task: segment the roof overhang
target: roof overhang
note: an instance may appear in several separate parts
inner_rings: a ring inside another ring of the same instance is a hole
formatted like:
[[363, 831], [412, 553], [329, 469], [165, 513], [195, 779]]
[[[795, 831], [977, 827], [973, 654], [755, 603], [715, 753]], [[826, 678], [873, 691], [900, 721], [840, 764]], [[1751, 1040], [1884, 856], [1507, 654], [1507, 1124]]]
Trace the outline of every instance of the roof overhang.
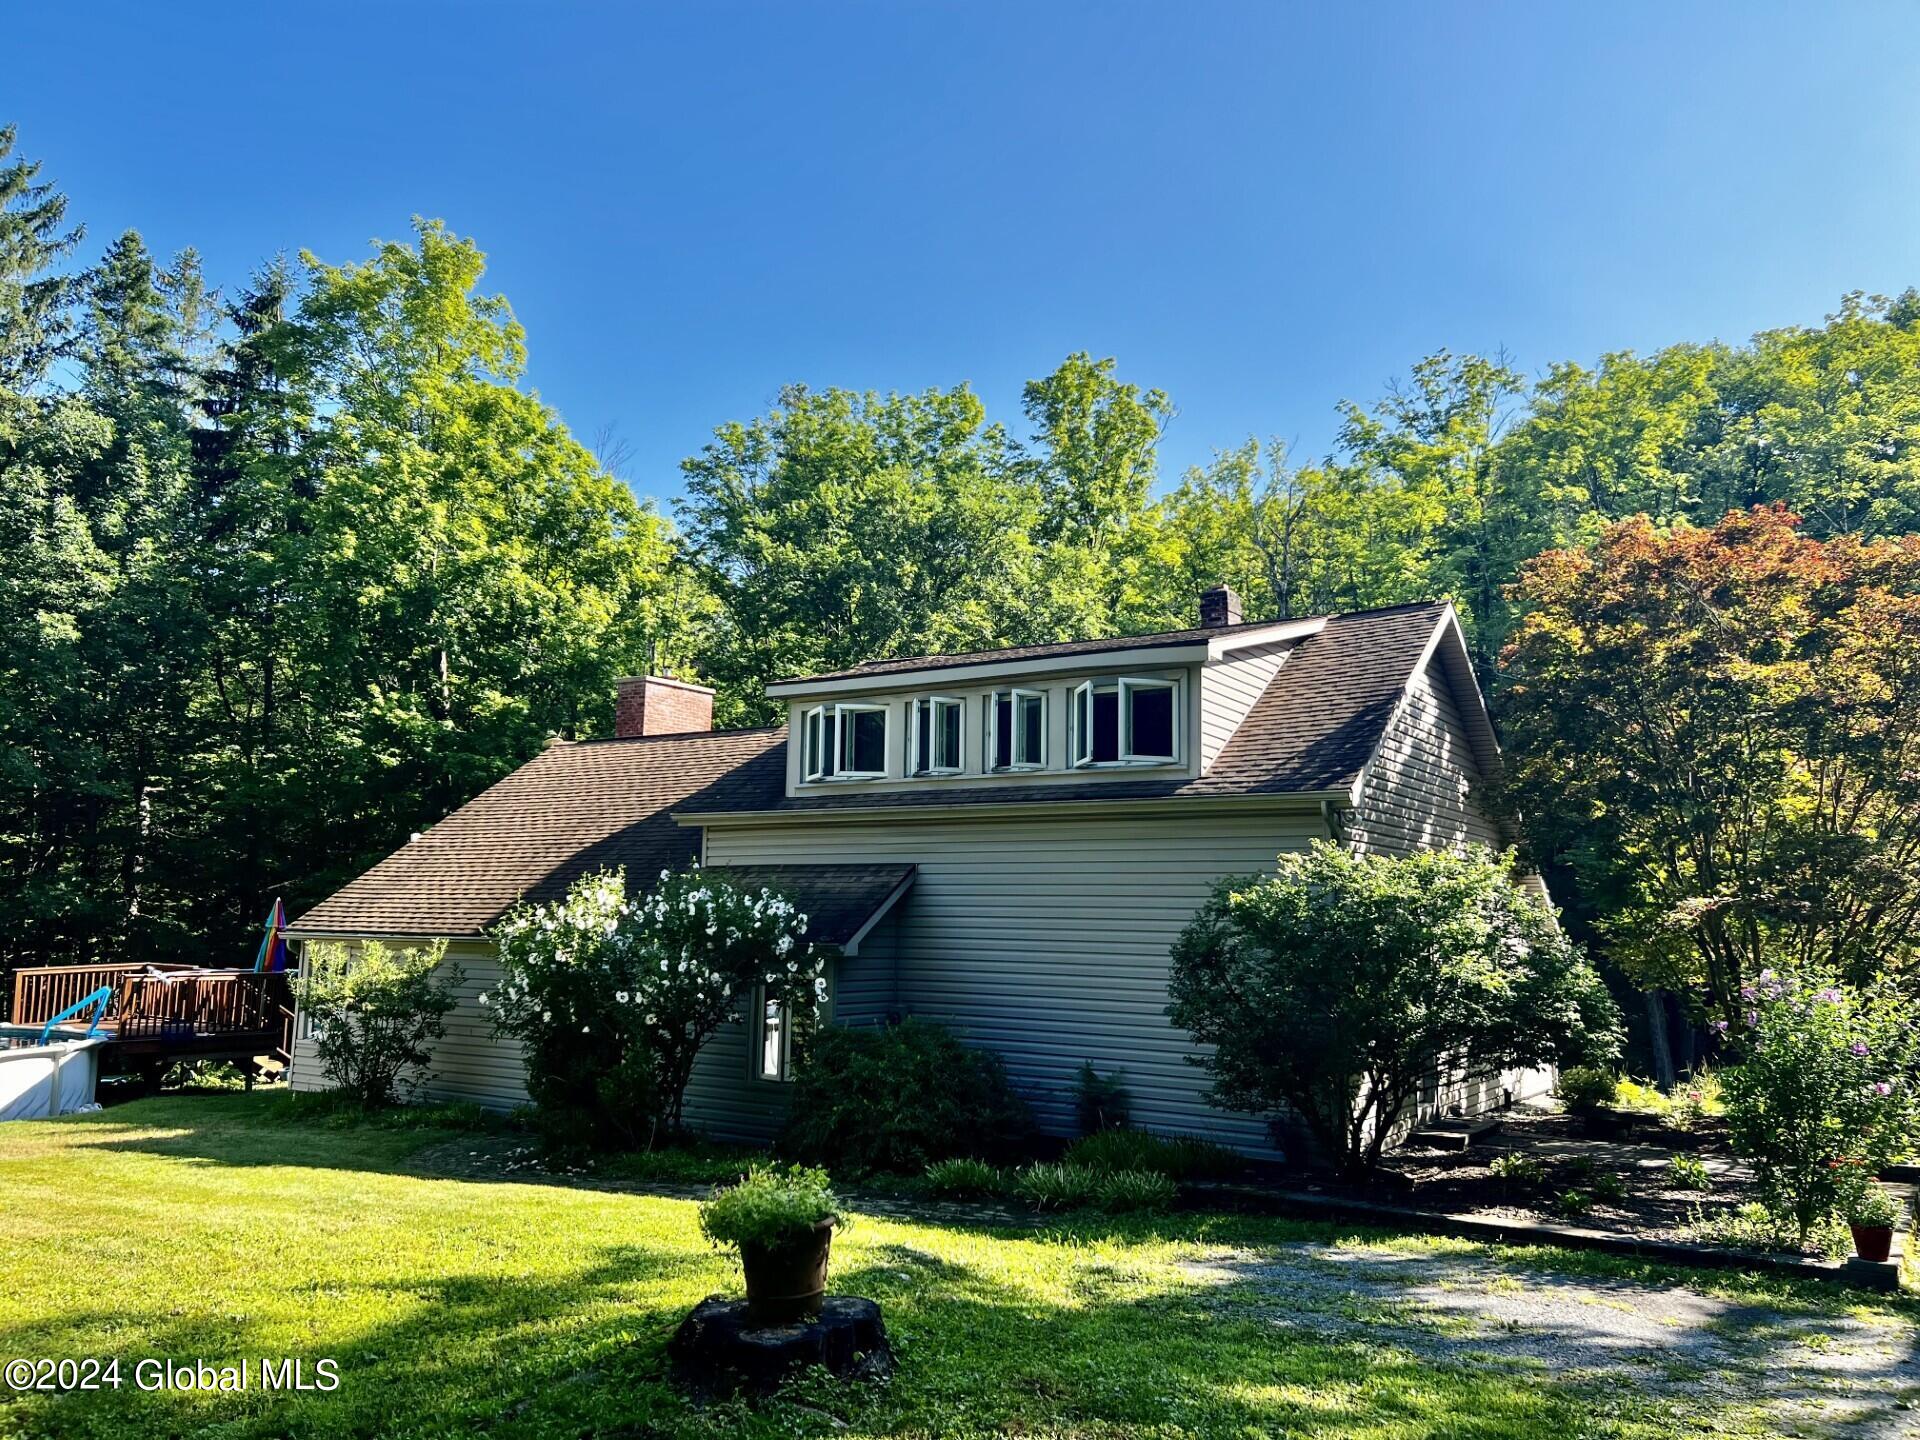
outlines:
[[1325, 616], [1240, 628], [1213, 637], [1171, 644], [1148, 644], [1104, 650], [1035, 656], [1011, 660], [940, 664], [829, 678], [798, 678], [768, 683], [765, 694], [775, 699], [803, 699], [1054, 674], [1201, 663], [1222, 658], [1242, 649], [1301, 639], [1318, 632], [1328, 622]]
[[808, 940], [831, 947], [848, 956], [857, 955], [861, 943], [911, 887], [918, 872], [913, 864], [720, 864], [709, 867], [712, 872], [723, 872], [750, 887], [780, 892], [795, 902], [809, 917]]
[[887, 805], [883, 797], [875, 797], [875, 803], [815, 808], [771, 809], [721, 812], [673, 812], [672, 819], [686, 827], [738, 825], [796, 825], [884, 820], [888, 823], [979, 818], [1008, 818], [1044, 814], [1050, 818], [1164, 813], [1169, 810], [1193, 808], [1287, 812], [1312, 812], [1349, 805], [1353, 797], [1347, 786], [1332, 789], [1261, 794], [1183, 795], [1106, 799], [1090, 798], [937, 804], [926, 803]]

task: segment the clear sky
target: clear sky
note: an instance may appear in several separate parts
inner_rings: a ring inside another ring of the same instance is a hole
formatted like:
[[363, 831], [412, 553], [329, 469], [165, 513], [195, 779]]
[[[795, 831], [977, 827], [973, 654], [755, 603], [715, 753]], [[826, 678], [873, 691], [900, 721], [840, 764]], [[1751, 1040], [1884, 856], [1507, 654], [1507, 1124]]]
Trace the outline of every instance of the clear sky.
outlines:
[[1079, 348], [1117, 357], [1123, 376], [1168, 390], [1180, 411], [1162, 450], [1168, 474], [1250, 434], [1278, 435], [1309, 456], [1326, 450], [1341, 397], [1367, 400], [1427, 351], [1505, 349], [1520, 368], [1819, 320], [1848, 289], [1894, 292], [1920, 279], [1920, 7], [1815, 4], [1357, 5], [1046, 3], [679, 4], [429, 3], [62, 4], [11, 5], [0, 31], [0, 109], [88, 222], [90, 253], [129, 226], [162, 251], [197, 245], [215, 282], [234, 286], [265, 256], [304, 247], [339, 262], [429, 214], [477, 240], [530, 337], [532, 383], [586, 439], [612, 425], [632, 449], [624, 474], [641, 493], [672, 497], [678, 464], [722, 421], [763, 412], [784, 382], [902, 390], [970, 381], [997, 415], [1015, 422], [1020, 384]]

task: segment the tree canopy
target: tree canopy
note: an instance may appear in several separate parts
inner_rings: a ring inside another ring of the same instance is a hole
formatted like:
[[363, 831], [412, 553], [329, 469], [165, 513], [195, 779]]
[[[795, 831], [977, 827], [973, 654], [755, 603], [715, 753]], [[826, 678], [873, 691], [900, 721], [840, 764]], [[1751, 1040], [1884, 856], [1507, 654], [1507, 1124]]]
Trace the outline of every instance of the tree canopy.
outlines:
[[[1208, 465], [1165, 476], [1158, 449], [1174, 400], [1106, 358], [1077, 352], [1026, 385], [1018, 415], [996, 416], [965, 383], [899, 395], [790, 384], [764, 415], [724, 419], [679, 475], [642, 477], [643, 488], [678, 496], [672, 521], [644, 502], [524, 384], [525, 337], [505, 299], [487, 292], [480, 248], [432, 220], [356, 259], [274, 258], [223, 290], [191, 251], [159, 257], [131, 230], [92, 251], [61, 190], [0, 128], [0, 972], [25, 961], [238, 956], [276, 893], [297, 912], [559, 736], [605, 734], [618, 674], [666, 669], [713, 683], [722, 724], [775, 719], [763, 686], [778, 676], [878, 657], [1189, 626], [1200, 590], [1227, 581], [1255, 619], [1454, 597], [1486, 683], [1504, 688], [1499, 655], [1528, 615], [1559, 603], [1533, 557], [1598, 545], [1610, 527], [1644, 513], [1647, 538], [1778, 501], [1804, 518], [1796, 534], [1867, 562], [1874, 541], [1920, 533], [1920, 296], [1848, 296], [1823, 324], [1553, 367], [1531, 380], [1502, 356], [1430, 355], [1375, 403], [1349, 403], [1330, 454], [1299, 457], [1260, 437], [1230, 437]], [[1829, 663], [1874, 678], [1882, 663], [1850, 650]], [[1522, 747], [1568, 742], [1515, 718]]]

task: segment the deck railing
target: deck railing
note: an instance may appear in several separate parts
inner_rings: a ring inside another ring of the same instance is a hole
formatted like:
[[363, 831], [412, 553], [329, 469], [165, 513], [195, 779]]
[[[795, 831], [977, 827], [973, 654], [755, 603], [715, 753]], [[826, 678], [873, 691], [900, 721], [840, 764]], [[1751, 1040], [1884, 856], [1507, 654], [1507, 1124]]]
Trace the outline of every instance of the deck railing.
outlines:
[[248, 1037], [258, 1038], [264, 1051], [289, 1051], [294, 1004], [290, 977], [286, 973], [245, 970], [210, 970], [184, 965], [117, 964], [29, 968], [15, 971], [11, 1020], [16, 1025], [42, 1024], [102, 985], [115, 991], [104, 1019], [105, 1028], [122, 1042], [175, 1042], [185, 1050], [227, 1036], [237, 1043]]

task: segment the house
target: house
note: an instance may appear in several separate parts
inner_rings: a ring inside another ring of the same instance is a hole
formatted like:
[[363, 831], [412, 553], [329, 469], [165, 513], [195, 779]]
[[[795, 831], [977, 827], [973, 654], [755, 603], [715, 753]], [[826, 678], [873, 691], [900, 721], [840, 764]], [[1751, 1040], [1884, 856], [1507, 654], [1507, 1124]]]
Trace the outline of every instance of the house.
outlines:
[[[1269, 871], [1277, 853], [1326, 837], [1381, 854], [1502, 839], [1475, 792], [1497, 761], [1496, 740], [1451, 606], [1431, 603], [1304, 619], [1245, 623], [1231, 589], [1205, 594], [1195, 629], [871, 663], [770, 685], [790, 719], [775, 729], [710, 731], [712, 692], [658, 676], [621, 682], [616, 738], [555, 745], [297, 920], [295, 939], [448, 939], [467, 986], [437, 1053], [428, 1096], [509, 1107], [524, 1098], [517, 1049], [494, 1036], [476, 997], [496, 979], [486, 928], [520, 898], [556, 899], [580, 873], [620, 864], [636, 883], [695, 860], [789, 892], [812, 918], [811, 939], [838, 947], [830, 972], [830, 1020], [855, 1026], [918, 1014], [998, 1052], [1046, 1131], [1072, 1133], [1074, 1077], [1083, 1063], [1124, 1071], [1138, 1125], [1209, 1136], [1258, 1154], [1272, 1147], [1262, 1120], [1208, 1107], [1190, 1039], [1164, 1016], [1170, 944], [1220, 877]], [[721, 1139], [768, 1138], [782, 1122], [791, 1067], [779, 1008], [755, 1004], [704, 1049], [685, 1102], [688, 1123]], [[1477, 1110], [1547, 1088], [1538, 1072], [1435, 1081], [1422, 1110]], [[323, 1084], [309, 1042], [296, 1038], [294, 1087]]]

